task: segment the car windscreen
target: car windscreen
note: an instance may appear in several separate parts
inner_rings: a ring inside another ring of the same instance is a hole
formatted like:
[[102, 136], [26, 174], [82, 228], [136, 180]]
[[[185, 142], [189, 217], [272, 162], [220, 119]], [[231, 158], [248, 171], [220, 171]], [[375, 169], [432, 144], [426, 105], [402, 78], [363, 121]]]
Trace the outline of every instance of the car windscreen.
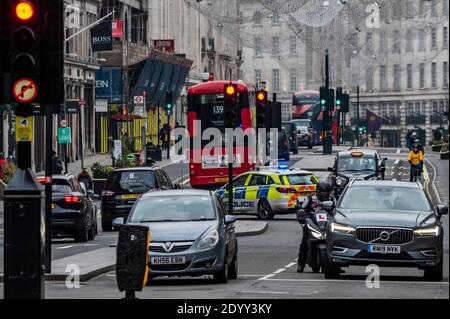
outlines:
[[129, 171], [122, 171], [114, 172], [110, 173], [106, 183], [105, 189], [119, 193], [135, 193], [142, 193], [147, 191], [153, 188], [157, 187], [155, 175], [153, 171], [149, 170], [131, 170]]
[[73, 192], [73, 191], [72, 187], [68, 181], [61, 179], [53, 179], [52, 184], [52, 192], [55, 193], [69, 193]]
[[152, 222], [173, 221], [177, 222], [188, 221], [214, 220], [216, 215], [214, 209], [212, 198], [209, 196], [189, 195], [187, 196], [154, 196], [141, 198], [136, 203], [130, 218], [130, 222]]
[[317, 179], [314, 175], [310, 174], [290, 174], [288, 175], [284, 175], [290, 185], [313, 185], [317, 184], [318, 180]]
[[373, 157], [355, 157], [349, 156], [347, 157], [341, 156], [338, 158], [337, 167], [337, 171], [341, 172], [352, 171], [375, 171], [376, 169], [376, 165], [375, 158]]
[[384, 210], [415, 211], [428, 211], [432, 209], [423, 191], [424, 190], [404, 187], [388, 186], [359, 186], [349, 188], [343, 195], [338, 208], [347, 209], [355, 209]]

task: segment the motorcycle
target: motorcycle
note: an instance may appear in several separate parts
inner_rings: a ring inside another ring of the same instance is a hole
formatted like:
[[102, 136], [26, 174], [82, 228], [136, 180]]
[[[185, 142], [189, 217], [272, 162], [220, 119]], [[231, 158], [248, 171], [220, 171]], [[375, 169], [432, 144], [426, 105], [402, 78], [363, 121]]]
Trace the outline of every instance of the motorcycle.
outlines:
[[320, 208], [318, 208], [307, 217], [305, 221], [307, 227], [306, 228], [308, 232], [308, 251], [307, 262], [308, 266], [312, 269], [314, 273], [319, 273], [321, 269], [323, 273], [324, 271], [327, 260], [326, 243], [326, 230], [328, 218], [328, 212]]

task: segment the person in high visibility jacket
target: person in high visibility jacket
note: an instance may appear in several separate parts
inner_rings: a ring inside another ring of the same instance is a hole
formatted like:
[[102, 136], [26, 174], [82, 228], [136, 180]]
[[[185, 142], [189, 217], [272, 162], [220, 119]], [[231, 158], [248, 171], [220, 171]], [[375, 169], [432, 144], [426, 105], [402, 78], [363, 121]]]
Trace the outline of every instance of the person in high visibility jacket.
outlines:
[[417, 181], [417, 176], [421, 175], [423, 168], [423, 162], [424, 158], [423, 154], [419, 149], [417, 146], [414, 146], [410, 152], [408, 156], [408, 161], [410, 164], [410, 182]]

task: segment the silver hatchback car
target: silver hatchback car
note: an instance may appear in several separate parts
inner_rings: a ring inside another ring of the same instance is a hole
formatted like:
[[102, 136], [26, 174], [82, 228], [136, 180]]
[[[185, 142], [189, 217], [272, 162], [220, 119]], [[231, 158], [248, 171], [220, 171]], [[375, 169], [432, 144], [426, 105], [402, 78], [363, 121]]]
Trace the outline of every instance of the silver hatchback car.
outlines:
[[[216, 282], [224, 283], [231, 279], [237, 278], [238, 269], [237, 256], [237, 241], [234, 228], [235, 216], [226, 215], [224, 203], [218, 195], [206, 190], [168, 190], [166, 191], [148, 192], [144, 194], [136, 201], [126, 222], [128, 224], [148, 225], [150, 229], [150, 240], [148, 264], [150, 278], [161, 276], [190, 276], [213, 275]], [[114, 220], [113, 225], [119, 227], [123, 222], [122, 217]]]

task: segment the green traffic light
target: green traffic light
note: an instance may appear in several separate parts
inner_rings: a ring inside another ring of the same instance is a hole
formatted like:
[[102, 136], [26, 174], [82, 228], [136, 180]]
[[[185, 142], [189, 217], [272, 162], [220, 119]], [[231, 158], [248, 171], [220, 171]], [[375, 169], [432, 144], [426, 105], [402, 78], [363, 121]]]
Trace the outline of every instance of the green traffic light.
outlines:
[[326, 102], [325, 99], [322, 99], [321, 102], [322, 105], [325, 105]]
[[340, 100], [336, 100], [336, 103], [337, 105], [341, 105], [341, 101]]
[[172, 105], [171, 104], [167, 104], [166, 107], [167, 109], [171, 109], [172, 107]]

